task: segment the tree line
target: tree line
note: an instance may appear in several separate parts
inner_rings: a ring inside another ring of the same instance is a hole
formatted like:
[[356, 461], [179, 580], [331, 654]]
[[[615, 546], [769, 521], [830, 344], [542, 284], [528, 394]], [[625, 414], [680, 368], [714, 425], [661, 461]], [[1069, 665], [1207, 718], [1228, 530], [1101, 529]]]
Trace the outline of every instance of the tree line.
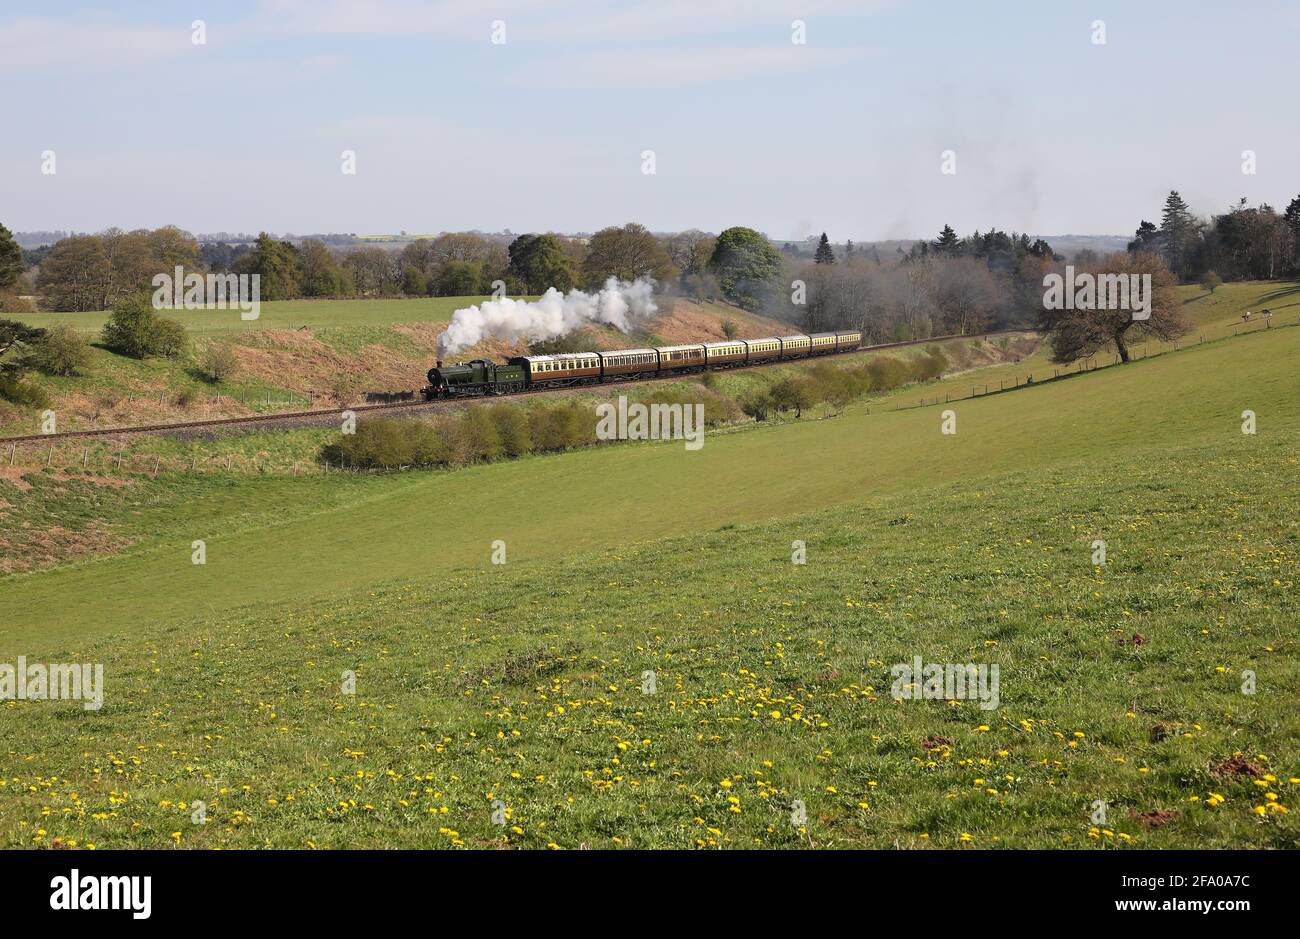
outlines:
[[1159, 255], [1179, 282], [1215, 285], [1224, 281], [1266, 280], [1300, 277], [1300, 196], [1294, 197], [1281, 215], [1267, 202], [1252, 208], [1244, 197], [1224, 213], [1196, 217], [1177, 190], [1170, 192], [1163, 206], [1160, 224], [1143, 219], [1127, 249], [1132, 253], [1143, 252]]

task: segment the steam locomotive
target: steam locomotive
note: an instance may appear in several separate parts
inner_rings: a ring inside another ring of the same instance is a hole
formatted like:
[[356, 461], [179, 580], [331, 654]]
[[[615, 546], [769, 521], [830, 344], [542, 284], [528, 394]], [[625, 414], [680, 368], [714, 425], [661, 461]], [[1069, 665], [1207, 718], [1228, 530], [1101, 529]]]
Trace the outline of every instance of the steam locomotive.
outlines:
[[510, 394], [537, 388], [562, 387], [652, 378], [669, 374], [688, 374], [710, 370], [742, 367], [768, 362], [799, 359], [859, 349], [863, 337], [860, 331], [843, 331], [657, 347], [533, 356], [516, 356], [501, 364], [479, 359], [447, 366], [440, 360], [427, 374], [428, 384], [423, 390], [424, 399]]

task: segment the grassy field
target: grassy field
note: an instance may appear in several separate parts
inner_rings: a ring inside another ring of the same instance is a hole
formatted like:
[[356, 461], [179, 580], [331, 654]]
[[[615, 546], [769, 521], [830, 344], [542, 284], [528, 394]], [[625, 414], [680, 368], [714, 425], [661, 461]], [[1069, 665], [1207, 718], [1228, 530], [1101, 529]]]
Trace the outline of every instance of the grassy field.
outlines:
[[[678, 444], [619, 445], [451, 472], [303, 478], [169, 475], [121, 488], [53, 477], [22, 493], [0, 482], [0, 493], [25, 520], [42, 504], [51, 526], [91, 517], [132, 543], [115, 556], [4, 579], [0, 661], [105, 662], [106, 705], [0, 703], [0, 844], [128, 846], [650, 846], [1297, 847], [1293, 789], [1300, 781], [1296, 602], [1300, 329], [1250, 336], [957, 405], [958, 434], [940, 434], [940, 409], [851, 408], [843, 417], [718, 433], [694, 454]], [[917, 655], [928, 661], [999, 663], [1002, 706], [891, 700], [889, 666]], [[207, 565], [189, 563], [194, 538], [207, 541]], [[1242, 410], [1258, 413], [1258, 435], [1241, 434]], [[1091, 543], [1107, 540], [1108, 565], [1093, 566]], [[494, 539], [506, 541], [508, 564], [489, 563]], [[792, 541], [807, 542], [808, 564], [791, 564]], [[1242, 670], [1257, 672], [1257, 694], [1241, 694]], [[207, 804], [208, 824], [191, 824], [192, 800]], [[806, 804], [806, 825], [791, 824], [791, 800]], [[1089, 821], [1096, 800], [1109, 803], [1107, 823]], [[356, 694], [340, 692], [344, 671], [356, 672]]]
[[[264, 301], [257, 320], [242, 321], [239, 310], [179, 310], [163, 311], [163, 315], [182, 322], [191, 334], [202, 336], [252, 332], [260, 330], [375, 325], [417, 322], [447, 322], [455, 310], [482, 301], [483, 297], [430, 297], [428, 298]], [[20, 318], [31, 326], [48, 327], [57, 324], [70, 324], [82, 332], [98, 334], [109, 316], [106, 311], [83, 313], [24, 313]]]

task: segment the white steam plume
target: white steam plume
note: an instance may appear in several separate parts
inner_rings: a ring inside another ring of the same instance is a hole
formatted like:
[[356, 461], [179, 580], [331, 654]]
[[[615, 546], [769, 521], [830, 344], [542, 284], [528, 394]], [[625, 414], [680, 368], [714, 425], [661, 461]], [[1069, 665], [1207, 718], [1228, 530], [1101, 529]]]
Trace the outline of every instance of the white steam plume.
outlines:
[[589, 293], [574, 289], [566, 295], [551, 287], [536, 302], [503, 298], [456, 310], [448, 327], [439, 338], [439, 356], [454, 355], [475, 345], [485, 338], [495, 338], [510, 342], [521, 339], [531, 342], [553, 339], [587, 323], [608, 323], [625, 332], [654, 315], [658, 309], [652, 298], [654, 280], [642, 277], [630, 283], [610, 277], [599, 292]]

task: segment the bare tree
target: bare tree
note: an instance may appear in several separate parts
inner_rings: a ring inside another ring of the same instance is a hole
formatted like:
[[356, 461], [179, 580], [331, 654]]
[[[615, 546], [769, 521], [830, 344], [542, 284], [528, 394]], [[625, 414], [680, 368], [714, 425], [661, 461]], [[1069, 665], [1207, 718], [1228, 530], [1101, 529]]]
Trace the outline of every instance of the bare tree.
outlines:
[[[1121, 277], [1128, 281], [1128, 289], [1119, 291], [1121, 297], [1127, 296], [1128, 302], [1114, 303], [1112, 286], [1107, 286], [1105, 302], [1098, 296], [1100, 289], [1094, 289], [1092, 297], [1063, 303], [1046, 293], [1039, 317], [1039, 329], [1050, 341], [1053, 361], [1065, 363], [1089, 356], [1112, 345], [1124, 363], [1130, 360], [1129, 344], [1147, 337], [1170, 341], [1188, 332], [1191, 327], [1183, 314], [1181, 301], [1176, 290], [1176, 279], [1160, 256], [1145, 252], [1113, 254], [1082, 272], [1076, 272], [1076, 281], [1081, 274], [1099, 286], [1103, 284], [1122, 286]], [[1147, 294], [1145, 284], [1150, 283], [1150, 294], [1134, 296], [1133, 276], [1142, 294]]]

